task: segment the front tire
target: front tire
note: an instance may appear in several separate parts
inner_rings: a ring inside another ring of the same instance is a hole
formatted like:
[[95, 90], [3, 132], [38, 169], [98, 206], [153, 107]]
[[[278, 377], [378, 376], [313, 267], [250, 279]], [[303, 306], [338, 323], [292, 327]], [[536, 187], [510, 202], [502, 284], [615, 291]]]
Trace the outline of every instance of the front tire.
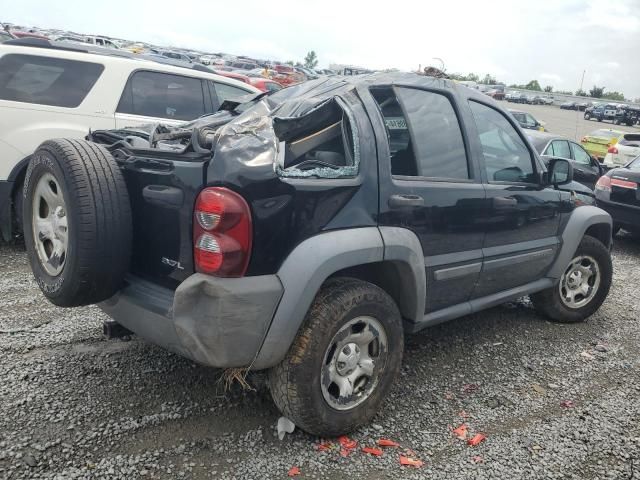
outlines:
[[613, 269], [610, 254], [605, 245], [595, 238], [590, 236], [584, 236], [574, 256], [557, 285], [530, 296], [537, 311], [546, 316], [551, 320], [561, 323], [574, 323], [584, 321], [599, 309], [607, 296], [611, 285]]
[[403, 328], [400, 314], [396, 305], [386, 292], [371, 283], [349, 278], [336, 278], [328, 281], [318, 294], [308, 313], [303, 325], [284, 360], [269, 371], [269, 384], [272, 397], [279, 410], [299, 427], [309, 433], [320, 436], [331, 437], [347, 433], [369, 422], [376, 413], [399, 372], [403, 351]]
[[586, 120], [590, 120], [590, 118], [591, 118], [589, 113], [585, 113], [584, 115], [584, 119]]

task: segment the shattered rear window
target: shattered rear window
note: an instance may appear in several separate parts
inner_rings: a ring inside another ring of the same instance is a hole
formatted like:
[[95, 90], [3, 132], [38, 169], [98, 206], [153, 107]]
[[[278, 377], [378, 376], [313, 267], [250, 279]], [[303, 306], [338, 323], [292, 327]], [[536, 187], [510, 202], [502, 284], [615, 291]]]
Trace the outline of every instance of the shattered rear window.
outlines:
[[352, 114], [340, 98], [334, 97], [313, 108], [304, 115], [298, 117], [274, 118], [274, 128], [278, 141], [278, 158], [276, 169], [278, 175], [285, 177], [308, 177], [331, 178], [353, 177], [358, 174], [359, 159], [358, 138]]

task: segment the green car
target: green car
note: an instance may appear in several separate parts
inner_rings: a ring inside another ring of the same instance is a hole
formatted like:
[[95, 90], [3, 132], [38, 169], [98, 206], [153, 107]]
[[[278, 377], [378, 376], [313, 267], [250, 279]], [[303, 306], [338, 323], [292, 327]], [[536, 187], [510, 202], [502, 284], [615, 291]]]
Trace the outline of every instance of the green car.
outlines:
[[615, 144], [620, 136], [624, 134], [622, 131], [610, 129], [598, 129], [585, 136], [581, 139], [581, 143], [584, 149], [590, 154], [596, 157], [600, 160], [604, 159], [604, 158], [608, 152], [609, 147]]

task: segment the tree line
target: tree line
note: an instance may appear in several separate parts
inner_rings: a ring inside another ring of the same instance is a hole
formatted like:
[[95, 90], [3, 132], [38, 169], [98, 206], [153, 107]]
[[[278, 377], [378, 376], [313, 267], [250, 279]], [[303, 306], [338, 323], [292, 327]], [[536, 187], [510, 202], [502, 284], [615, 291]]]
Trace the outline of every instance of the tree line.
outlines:
[[[624, 101], [625, 97], [622, 93], [615, 91], [605, 92], [605, 86], [594, 86], [587, 92], [581, 89], [574, 92], [559, 90], [555, 90], [555, 93], [604, 99], [619, 101]], [[454, 73], [447, 75], [452, 79], [460, 81], [472, 81], [479, 84], [494, 85], [507, 85], [503, 82], [501, 82], [488, 73], [483, 78], [473, 72], [466, 75]], [[554, 93], [554, 87], [550, 85], [542, 87], [538, 81], [534, 79], [525, 84], [511, 84], [508, 88], [513, 88], [550, 93]], [[638, 102], [640, 99], [636, 99]]]

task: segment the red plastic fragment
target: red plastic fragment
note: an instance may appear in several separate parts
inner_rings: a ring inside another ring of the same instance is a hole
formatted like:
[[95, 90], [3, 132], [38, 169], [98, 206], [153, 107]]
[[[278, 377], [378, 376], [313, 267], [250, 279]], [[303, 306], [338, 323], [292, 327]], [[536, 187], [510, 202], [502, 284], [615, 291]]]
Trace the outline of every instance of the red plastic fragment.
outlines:
[[389, 439], [379, 439], [377, 443], [379, 445], [377, 446], [388, 447], [399, 447], [399, 444]]
[[301, 474], [300, 468], [296, 466], [292, 466], [288, 472], [288, 476], [291, 477], [296, 476]]
[[375, 456], [379, 456], [383, 455], [383, 451], [382, 450], [378, 448], [368, 447], [363, 447], [362, 450], [364, 452]]
[[476, 446], [485, 440], [486, 440], [486, 436], [481, 433], [477, 433], [473, 438], [469, 439], [467, 443], [471, 446]]
[[473, 462], [477, 464], [478, 463], [484, 463], [484, 460], [482, 456], [474, 456], [472, 460], [473, 460]]
[[344, 449], [351, 450], [357, 447], [357, 441], [353, 440], [346, 436], [340, 436], [338, 440], [340, 444]]
[[564, 408], [572, 408], [576, 405], [575, 404], [572, 400], [566, 400], [562, 402], [561, 402], [560, 406]]
[[423, 461], [416, 459], [415, 459], [401, 455], [400, 458], [400, 464], [406, 466], [410, 466], [418, 468], [422, 467], [424, 463]]
[[463, 423], [463, 424], [458, 427], [457, 428], [452, 430], [452, 433], [458, 438], [462, 440], [465, 440], [467, 436], [467, 425]]
[[330, 443], [320, 443], [316, 445], [316, 448], [317, 450], [322, 452], [323, 451], [331, 450], [332, 448], [332, 444]]

